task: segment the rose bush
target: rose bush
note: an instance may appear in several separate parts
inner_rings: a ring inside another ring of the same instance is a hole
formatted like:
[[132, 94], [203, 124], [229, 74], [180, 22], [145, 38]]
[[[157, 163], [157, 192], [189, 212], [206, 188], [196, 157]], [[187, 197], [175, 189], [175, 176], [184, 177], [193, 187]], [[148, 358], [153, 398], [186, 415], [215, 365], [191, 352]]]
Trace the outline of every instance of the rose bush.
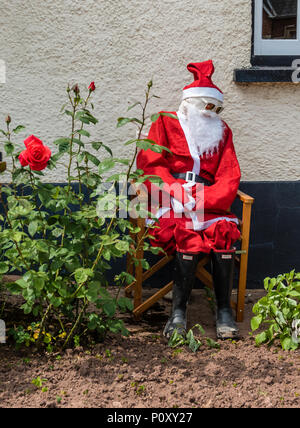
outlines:
[[[135, 123], [138, 128], [138, 136], [124, 144], [136, 144], [132, 159], [114, 158], [111, 149], [98, 139], [92, 139], [89, 127], [97, 125], [98, 121], [92, 111], [94, 107], [90, 99], [97, 87], [92, 81], [84, 98], [78, 84], [67, 88], [67, 102], [60, 111], [70, 119], [70, 132], [52, 143], [58, 150], [54, 153], [37, 137], [32, 135], [25, 139], [25, 150], [15, 142], [16, 135], [25, 130], [22, 124], [11, 130], [11, 119], [6, 121], [6, 130], [0, 130], [4, 138], [4, 150], [11, 159], [11, 185], [2, 185], [1, 200], [5, 213], [1, 218], [0, 242], [1, 246], [0, 275], [15, 273], [21, 275], [18, 280], [5, 283], [9, 292], [23, 297], [22, 309], [26, 316], [21, 323], [12, 323], [9, 333], [18, 344], [45, 344], [50, 351], [56, 347], [77, 345], [84, 340], [102, 340], [107, 332], [127, 334], [127, 329], [117, 316], [118, 311], [132, 310], [132, 301], [120, 294], [122, 287], [135, 279], [124, 270], [114, 276], [112, 283], [118, 286], [116, 295], [112, 295], [106, 273], [111, 267], [111, 261], [121, 259], [129, 252], [135, 265], [139, 262], [135, 256], [141, 244], [134, 239], [140, 229], [129, 219], [118, 216], [121, 205], [127, 207], [128, 202], [120, 192], [115, 198], [115, 214], [109, 218], [99, 215], [99, 202], [102, 207], [108, 205], [120, 176], [125, 177], [124, 186], [131, 180], [143, 182], [142, 171], [132, 171], [139, 146], [163, 151], [151, 141], [141, 138], [146, 118], [146, 108], [149, 101], [152, 82], [148, 84], [144, 103], [137, 103], [131, 107], [141, 106], [141, 118], [119, 118], [117, 126]], [[63, 186], [47, 183], [46, 171], [59, 167], [60, 177], [65, 169], [67, 180]], [[123, 172], [104, 177], [117, 164], [123, 166]], [[160, 249], [154, 248], [145, 240], [144, 249], [157, 253]], [[143, 267], [147, 267], [147, 260], [142, 260]], [[108, 190], [98, 191], [101, 187]], [[153, 121], [158, 115], [152, 115]]]

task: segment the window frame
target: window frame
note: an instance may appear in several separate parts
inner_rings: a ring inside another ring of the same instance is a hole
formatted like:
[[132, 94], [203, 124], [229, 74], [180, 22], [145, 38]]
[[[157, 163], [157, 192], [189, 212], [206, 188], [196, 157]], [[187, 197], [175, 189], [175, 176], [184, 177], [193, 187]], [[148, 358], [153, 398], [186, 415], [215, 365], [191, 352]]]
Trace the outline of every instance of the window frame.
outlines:
[[[300, 0], [297, 0], [297, 39], [289, 39], [283, 40], [275, 39], [277, 40], [262, 39], [262, 27], [263, 5], [263, 0], [252, 0], [252, 38], [251, 61], [252, 66], [291, 66], [294, 59], [300, 58]], [[288, 52], [287, 54], [283, 54], [283, 52]]]

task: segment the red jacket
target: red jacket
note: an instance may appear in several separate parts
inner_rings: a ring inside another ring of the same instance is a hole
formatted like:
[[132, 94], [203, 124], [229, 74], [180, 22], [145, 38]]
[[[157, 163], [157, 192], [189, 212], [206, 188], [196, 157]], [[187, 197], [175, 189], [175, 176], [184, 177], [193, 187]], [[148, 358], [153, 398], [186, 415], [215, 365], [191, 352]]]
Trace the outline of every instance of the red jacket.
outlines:
[[[224, 127], [223, 138], [219, 145], [218, 150], [211, 155], [204, 155], [200, 157], [195, 151], [191, 142], [187, 140], [184, 129], [185, 125], [184, 118], [180, 113], [170, 112], [177, 116], [179, 120], [166, 116], [160, 115], [158, 119], [153, 123], [149, 132], [148, 139], [155, 141], [156, 144], [166, 147], [172, 151], [172, 154], [164, 150], [160, 154], [150, 150], [140, 150], [137, 157], [137, 168], [142, 169], [145, 175], [151, 174], [159, 176], [166, 184], [171, 185], [175, 183], [185, 184], [185, 181], [176, 179], [171, 174], [176, 173], [191, 171], [208, 180], [213, 185], [209, 186], [204, 186], [204, 214], [201, 228], [204, 229], [219, 219], [223, 219], [237, 221], [235, 216], [228, 211], [236, 196], [240, 181], [241, 174], [232, 139], [232, 132], [226, 123], [223, 121]], [[150, 193], [151, 182], [147, 180], [145, 183]], [[170, 195], [177, 197], [171, 190]]]

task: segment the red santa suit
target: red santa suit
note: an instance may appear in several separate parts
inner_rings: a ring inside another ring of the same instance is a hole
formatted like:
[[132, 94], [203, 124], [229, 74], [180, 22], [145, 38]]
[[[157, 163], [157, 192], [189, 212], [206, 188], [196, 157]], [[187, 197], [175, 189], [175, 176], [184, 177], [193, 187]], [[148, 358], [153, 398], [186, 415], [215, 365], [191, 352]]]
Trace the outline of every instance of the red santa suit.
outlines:
[[[208, 253], [212, 250], [230, 249], [233, 243], [239, 238], [238, 221], [235, 215], [228, 211], [236, 196], [240, 181], [241, 174], [232, 139], [232, 133], [227, 124], [223, 121], [224, 127], [223, 138], [219, 144], [218, 150], [211, 155], [205, 154], [199, 157], [190, 139], [185, 117], [179, 113], [170, 112], [179, 119], [161, 115], [152, 125], [148, 137], [157, 144], [166, 147], [171, 150], [172, 154], [164, 149], [160, 154], [149, 149], [140, 151], [137, 157], [137, 167], [143, 170], [146, 175], [158, 175], [164, 183], [172, 187], [175, 183], [186, 184], [184, 179], [175, 179], [172, 174], [190, 171], [209, 181], [213, 185], [204, 187], [203, 195], [204, 211], [200, 216], [192, 209], [190, 214], [183, 213], [179, 219], [174, 210], [174, 204], [167, 205], [160, 203], [160, 209], [155, 213], [159, 220], [158, 227], [149, 232], [156, 239], [151, 239], [152, 246], [161, 246], [169, 255], [174, 251], [194, 253], [203, 252]], [[151, 183], [148, 179], [145, 183], [151, 195]], [[171, 193], [171, 198], [175, 195]]]

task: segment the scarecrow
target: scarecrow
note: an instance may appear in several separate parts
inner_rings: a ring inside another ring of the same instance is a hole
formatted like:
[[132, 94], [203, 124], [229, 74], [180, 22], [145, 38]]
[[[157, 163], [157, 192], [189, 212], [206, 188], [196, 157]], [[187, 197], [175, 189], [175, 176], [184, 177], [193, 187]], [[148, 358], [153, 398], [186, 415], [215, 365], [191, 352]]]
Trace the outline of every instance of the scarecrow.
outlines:
[[[229, 209], [236, 196], [240, 181], [240, 170], [233, 143], [231, 128], [219, 117], [223, 107], [224, 93], [211, 81], [214, 70], [213, 61], [188, 64], [187, 69], [194, 75], [194, 81], [183, 89], [182, 100], [177, 112], [161, 112], [158, 118], [151, 126], [148, 138], [157, 144], [168, 148], [171, 152], [163, 150], [159, 153], [149, 150], [140, 150], [137, 159], [137, 167], [143, 170], [145, 175], [155, 175], [160, 177], [163, 183], [160, 187], [159, 209], [155, 214], [158, 219], [158, 227], [151, 230], [151, 244], [161, 247], [169, 254], [175, 253], [174, 283], [172, 297], [172, 309], [163, 334], [169, 339], [176, 328], [180, 334], [186, 334], [187, 318], [187, 306], [193, 286], [197, 264], [207, 254], [211, 254], [213, 280], [217, 306], [216, 317], [216, 325], [217, 337], [222, 339], [238, 337], [238, 329], [233, 317], [230, 302], [233, 280], [235, 252], [233, 245], [240, 235], [237, 218]], [[150, 193], [154, 191], [156, 186], [149, 179], [145, 183]]]

